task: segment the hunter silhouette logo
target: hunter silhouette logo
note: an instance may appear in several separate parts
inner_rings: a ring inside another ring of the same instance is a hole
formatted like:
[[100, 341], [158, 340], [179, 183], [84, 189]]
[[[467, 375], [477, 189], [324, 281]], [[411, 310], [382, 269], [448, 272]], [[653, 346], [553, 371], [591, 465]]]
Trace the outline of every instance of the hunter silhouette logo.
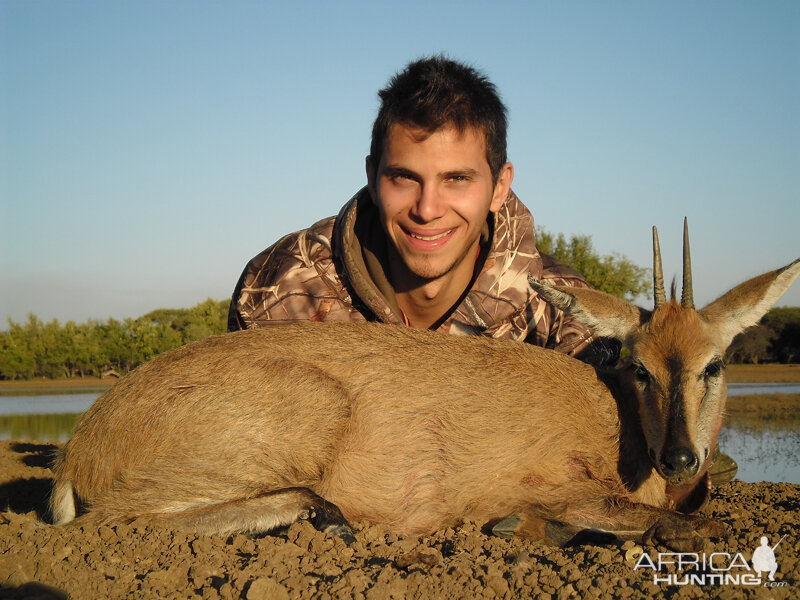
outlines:
[[769, 581], [774, 581], [774, 575], [778, 567], [774, 552], [778, 545], [782, 542], [786, 535], [784, 535], [774, 546], [770, 547], [768, 538], [765, 536], [760, 537], [760, 546], [754, 550], [751, 561], [754, 570], [761, 576], [762, 571], [768, 573]]

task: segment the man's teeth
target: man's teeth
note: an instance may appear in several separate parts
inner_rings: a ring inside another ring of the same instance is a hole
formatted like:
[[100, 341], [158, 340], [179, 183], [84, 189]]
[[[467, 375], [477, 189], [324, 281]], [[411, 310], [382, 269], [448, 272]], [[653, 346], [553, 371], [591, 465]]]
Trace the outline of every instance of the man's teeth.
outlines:
[[409, 232], [409, 235], [414, 238], [424, 241], [434, 241], [442, 238], [450, 234], [453, 230], [449, 230], [442, 233], [434, 235], [429, 236], [425, 236]]

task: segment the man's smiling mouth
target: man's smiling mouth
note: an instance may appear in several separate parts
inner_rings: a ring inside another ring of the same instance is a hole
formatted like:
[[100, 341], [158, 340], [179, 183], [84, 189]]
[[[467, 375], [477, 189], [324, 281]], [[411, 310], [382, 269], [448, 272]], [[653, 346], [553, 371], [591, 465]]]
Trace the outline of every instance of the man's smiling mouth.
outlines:
[[454, 231], [451, 229], [438, 234], [430, 235], [423, 235], [407, 231], [407, 234], [411, 237], [423, 241], [435, 241], [443, 238], [451, 234]]

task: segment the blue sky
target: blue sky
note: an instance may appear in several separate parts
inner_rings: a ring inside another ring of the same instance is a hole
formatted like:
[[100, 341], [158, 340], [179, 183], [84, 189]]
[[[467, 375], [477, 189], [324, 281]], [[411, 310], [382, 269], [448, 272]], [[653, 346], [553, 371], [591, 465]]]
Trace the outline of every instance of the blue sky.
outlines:
[[[679, 273], [682, 218], [688, 216], [692, 235], [696, 301], [703, 304], [745, 278], [784, 265], [800, 255], [800, 3], [788, 1], [726, 2], [322, 2], [96, 1], [0, 0], [0, 319], [24, 320], [27, 312], [59, 321], [135, 317], [159, 307], [188, 307], [206, 298], [228, 298], [246, 261], [282, 236], [334, 213], [365, 183], [364, 162], [379, 89], [409, 60], [440, 52], [483, 69], [497, 85], [510, 111], [509, 156], [516, 168], [514, 188], [543, 227], [553, 232], [590, 234], [599, 253], [621, 253], [644, 267], [651, 263], [650, 226], [659, 225], [667, 278]], [[780, 304], [800, 307], [800, 284], [795, 284]]]

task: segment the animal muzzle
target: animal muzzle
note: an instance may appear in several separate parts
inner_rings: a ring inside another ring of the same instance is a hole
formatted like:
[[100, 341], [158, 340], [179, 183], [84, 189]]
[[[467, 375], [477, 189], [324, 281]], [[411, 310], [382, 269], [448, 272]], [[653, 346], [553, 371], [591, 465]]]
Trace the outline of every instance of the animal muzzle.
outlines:
[[683, 446], [684, 447], [674, 447], [665, 449], [662, 453], [658, 466], [661, 473], [671, 484], [678, 484], [683, 483], [692, 478], [698, 473], [700, 462], [697, 456], [691, 448]]

